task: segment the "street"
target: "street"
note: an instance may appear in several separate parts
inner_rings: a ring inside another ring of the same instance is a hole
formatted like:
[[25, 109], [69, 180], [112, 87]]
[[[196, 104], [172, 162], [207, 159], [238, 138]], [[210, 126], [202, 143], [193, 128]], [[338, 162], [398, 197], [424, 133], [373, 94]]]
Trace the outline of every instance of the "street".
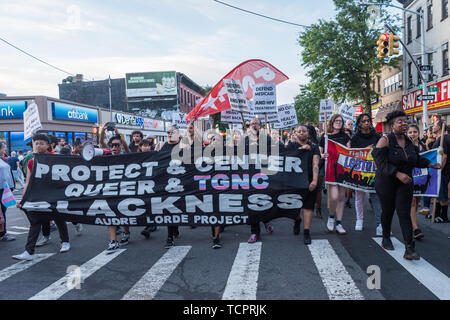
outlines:
[[[74, 226], [69, 223], [71, 250], [61, 255], [58, 231], [52, 231], [50, 244], [36, 249], [35, 260], [31, 262], [13, 260], [10, 256], [23, 252], [27, 234], [28, 222], [22, 212], [16, 208], [9, 208], [6, 214], [9, 234], [14, 235], [17, 240], [10, 242], [0, 242], [0, 286], [5, 289], [0, 291], [0, 299], [81, 300], [111, 299], [204, 300], [238, 299], [243, 300], [308, 300], [313, 299], [326, 300], [345, 299], [384, 300], [450, 299], [450, 231], [449, 224], [433, 224], [419, 214], [419, 225], [426, 236], [415, 244], [421, 259], [417, 261], [403, 260], [404, 246], [398, 220], [394, 217], [392, 238], [396, 251], [387, 252], [379, 245], [381, 238], [375, 238], [375, 224], [373, 214], [370, 210], [366, 213], [363, 232], [354, 230], [355, 218], [354, 209], [345, 209], [343, 224], [348, 234], [341, 236], [326, 231], [326, 205], [324, 201], [322, 210], [324, 219], [313, 218], [311, 233], [313, 241], [311, 246], [303, 245], [303, 235], [295, 236], [292, 231], [293, 222], [287, 219], [273, 220], [274, 233], [269, 236], [262, 227], [262, 241], [254, 244], [246, 244], [250, 233], [249, 226], [227, 227], [221, 235], [222, 249], [211, 249], [211, 232], [209, 227], [180, 227], [181, 237], [175, 240], [175, 247], [168, 250], [164, 248], [167, 232], [165, 227], [159, 227], [147, 241], [140, 233], [142, 228], [131, 228], [131, 242], [119, 252], [109, 255], [104, 254], [108, 240], [106, 228], [86, 225], [81, 235], [76, 237]], [[367, 280], [379, 266], [379, 290], [375, 281]]]

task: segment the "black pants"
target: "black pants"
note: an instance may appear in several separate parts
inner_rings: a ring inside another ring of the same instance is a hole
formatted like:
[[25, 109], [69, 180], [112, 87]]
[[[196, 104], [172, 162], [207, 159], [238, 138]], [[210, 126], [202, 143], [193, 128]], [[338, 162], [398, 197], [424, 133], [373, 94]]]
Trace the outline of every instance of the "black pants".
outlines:
[[404, 240], [407, 245], [413, 243], [413, 238], [412, 225], [410, 213], [411, 209], [411, 204], [413, 196], [413, 184], [404, 184], [396, 178], [394, 178], [376, 175], [375, 182], [375, 188], [380, 201], [382, 210], [381, 221], [383, 232], [383, 237], [390, 238], [391, 226], [394, 213], [396, 210], [401, 228]]
[[[0, 237], [3, 237], [6, 233], [6, 212], [7, 208], [0, 202], [1, 208], [2, 209], [0, 209], [3, 215], [4, 219], [4, 231], [0, 232]], [[3, 189], [0, 189], [0, 195], [3, 194]]]
[[[260, 228], [260, 224], [259, 222], [257, 223], [252, 223], [251, 226], [251, 234], [261, 235], [260, 234], [261, 230]], [[265, 224], [269, 222], [271, 220], [263, 220], [262, 222]]]
[[[30, 212], [26, 213], [30, 223], [30, 228], [28, 234], [27, 242], [25, 248], [26, 251], [30, 254], [34, 254], [36, 242], [37, 242], [41, 230], [41, 226], [44, 230], [44, 225], [48, 226], [48, 231], [50, 228], [50, 218], [40, 216], [42, 213]], [[69, 242], [69, 238], [67, 226], [65, 221], [55, 220], [56, 225], [57, 224], [60, 237], [62, 242]], [[49, 230], [48, 235], [51, 234]], [[44, 231], [43, 229], [43, 234], [45, 235]]]
[[168, 229], [168, 238], [174, 238], [178, 233], [178, 227], [176, 226], [169, 226], [167, 227]]

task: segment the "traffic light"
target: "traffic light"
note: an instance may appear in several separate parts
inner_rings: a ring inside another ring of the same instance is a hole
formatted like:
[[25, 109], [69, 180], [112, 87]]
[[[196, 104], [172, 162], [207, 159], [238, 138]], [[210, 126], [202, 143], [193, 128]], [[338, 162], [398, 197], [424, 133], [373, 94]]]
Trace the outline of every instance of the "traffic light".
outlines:
[[399, 50], [394, 48], [399, 48], [399, 44], [398, 42], [400, 38], [397, 36], [391, 33], [389, 35], [389, 56], [396, 55], [394, 54], [399, 54]]
[[379, 36], [379, 40], [377, 42], [378, 47], [377, 50], [378, 53], [377, 58], [381, 59], [386, 57], [386, 53], [387, 55], [389, 51], [388, 49], [389, 41], [389, 36], [387, 33], [383, 33]]

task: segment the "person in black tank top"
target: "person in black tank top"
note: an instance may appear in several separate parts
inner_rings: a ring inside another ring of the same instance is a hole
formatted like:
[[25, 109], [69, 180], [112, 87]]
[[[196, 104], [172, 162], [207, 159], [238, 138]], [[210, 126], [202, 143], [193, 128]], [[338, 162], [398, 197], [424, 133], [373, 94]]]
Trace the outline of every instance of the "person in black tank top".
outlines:
[[381, 219], [383, 231], [382, 247], [388, 250], [394, 250], [390, 237], [392, 220], [395, 210], [397, 212], [406, 248], [404, 258], [410, 260], [417, 260], [421, 258], [415, 250], [410, 214], [413, 195], [413, 188], [412, 171], [414, 167], [423, 168], [431, 168], [440, 169], [440, 164], [431, 165], [430, 161], [420, 156], [418, 150], [406, 135], [408, 127], [406, 118], [406, 114], [402, 111], [394, 111], [385, 116], [391, 127], [392, 132], [382, 137], [378, 142], [372, 153], [375, 163], [377, 167], [375, 179], [375, 189], [381, 201], [382, 211], [382, 215]]

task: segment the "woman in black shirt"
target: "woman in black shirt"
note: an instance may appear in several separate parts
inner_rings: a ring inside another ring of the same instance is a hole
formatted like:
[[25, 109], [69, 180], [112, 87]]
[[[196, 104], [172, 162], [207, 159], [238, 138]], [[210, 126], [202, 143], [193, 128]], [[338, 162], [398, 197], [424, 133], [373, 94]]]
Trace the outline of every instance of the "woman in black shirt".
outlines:
[[410, 213], [413, 194], [413, 186], [412, 171], [414, 167], [423, 168], [431, 168], [440, 169], [440, 164], [431, 165], [430, 161], [420, 156], [418, 150], [406, 135], [408, 127], [406, 115], [403, 111], [394, 111], [385, 116], [391, 127], [391, 133], [384, 135], [378, 142], [372, 154], [377, 167], [375, 179], [375, 189], [381, 201], [382, 211], [382, 222], [383, 232], [382, 247], [388, 250], [394, 250], [390, 237], [392, 219], [395, 211], [397, 212], [406, 248], [404, 258], [410, 260], [419, 260], [420, 257], [415, 250]]
[[[345, 192], [346, 188], [338, 185], [330, 185], [329, 188], [330, 196], [329, 201], [329, 216], [327, 224], [327, 229], [331, 232], [334, 230], [336, 222], [336, 230], [338, 234], [347, 234], [341, 223], [344, 210]], [[331, 118], [326, 129], [328, 134], [328, 139], [350, 148], [350, 137], [344, 132], [344, 121], [342, 116], [338, 114], [334, 114]], [[326, 159], [328, 155], [325, 151], [325, 135], [322, 135], [319, 143], [320, 151], [322, 158]]]

